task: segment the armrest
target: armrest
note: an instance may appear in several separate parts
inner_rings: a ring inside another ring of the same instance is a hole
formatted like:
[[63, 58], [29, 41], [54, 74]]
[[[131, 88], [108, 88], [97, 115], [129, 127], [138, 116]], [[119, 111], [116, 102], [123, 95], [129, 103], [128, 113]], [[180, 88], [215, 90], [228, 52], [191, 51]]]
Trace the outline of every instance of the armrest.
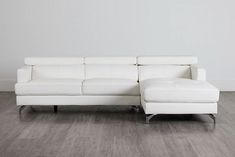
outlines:
[[31, 76], [32, 70], [32, 66], [23, 66], [23, 67], [17, 70], [17, 82], [19, 83], [28, 82], [32, 79]]
[[193, 80], [204, 80], [205, 82], [206, 78], [206, 70], [204, 68], [200, 68], [196, 65], [191, 65], [191, 69], [192, 77]]

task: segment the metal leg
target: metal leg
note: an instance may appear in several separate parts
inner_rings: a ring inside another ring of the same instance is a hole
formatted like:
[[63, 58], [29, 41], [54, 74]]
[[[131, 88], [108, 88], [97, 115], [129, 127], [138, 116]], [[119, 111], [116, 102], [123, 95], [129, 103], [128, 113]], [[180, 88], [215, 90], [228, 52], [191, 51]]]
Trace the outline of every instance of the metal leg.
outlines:
[[209, 114], [210, 118], [212, 118], [215, 126], [216, 123], [216, 116], [213, 114]]
[[19, 114], [21, 114], [22, 110], [26, 107], [23, 105], [21, 106], [19, 106]]
[[59, 106], [54, 106], [54, 113], [57, 113], [58, 107]]
[[140, 110], [140, 106], [137, 105], [133, 106], [135, 105], [131, 106], [131, 109], [135, 111], [135, 112], [139, 112]]
[[146, 123], [149, 124], [149, 121], [157, 114], [149, 114], [151, 115], [146, 115]]

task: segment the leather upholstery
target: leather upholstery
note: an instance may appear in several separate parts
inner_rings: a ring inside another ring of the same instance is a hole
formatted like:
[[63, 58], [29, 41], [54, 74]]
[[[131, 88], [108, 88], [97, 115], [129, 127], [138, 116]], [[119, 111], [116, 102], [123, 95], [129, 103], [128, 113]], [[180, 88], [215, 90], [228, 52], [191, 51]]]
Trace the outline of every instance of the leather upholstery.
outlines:
[[25, 96], [17, 96], [17, 105], [140, 105], [140, 96], [105, 96], [101, 95], [97, 96], [84, 95], [76, 96], [68, 96], [64, 95], [58, 96], [51, 95], [53, 96], [47, 95], [49, 96], [32, 96], [29, 95]]
[[38, 80], [33, 80], [29, 82], [25, 83], [17, 83], [15, 86], [15, 93], [18, 95], [41, 95], [45, 96], [50, 95], [81, 95], [82, 93], [81, 88], [82, 90], [82, 80], [76, 79], [36, 79]]
[[137, 64], [140, 65], [157, 65], [155, 64], [160, 65], [186, 65], [197, 64], [198, 60], [197, 57], [189, 56], [156, 56], [158, 57], [152, 56], [141, 56], [137, 58]]
[[191, 69], [192, 77], [193, 80], [201, 80], [206, 81], [206, 70], [202, 68], [200, 68], [196, 65], [191, 65]]
[[145, 66], [139, 66], [139, 80], [142, 81], [146, 79], [159, 78], [186, 78], [191, 79], [191, 71], [190, 66], [186, 65], [152, 65], [149, 65]]
[[26, 59], [25, 57], [24, 63], [27, 65], [73, 65], [84, 64], [84, 58], [82, 57], [41, 57], [43, 58], [39, 57], [27, 57]]
[[141, 95], [146, 102], [169, 102], [167, 103], [174, 102], [191, 102], [214, 103], [218, 101], [219, 97], [219, 90], [210, 84], [204, 81], [200, 81], [187, 79], [180, 79], [174, 78], [176, 79], [151, 79], [140, 82]]
[[15, 86], [15, 90], [17, 97], [17, 105], [138, 105], [142, 105], [146, 114], [169, 114], [217, 113], [217, 104], [219, 97], [219, 90], [206, 81], [206, 70], [197, 67], [197, 57], [184, 56], [166, 57], [162, 56], [158, 57], [141, 57], [88, 57], [60, 58], [26, 58], [25, 61], [26, 66], [17, 71], [17, 83]]
[[38, 66], [33, 66], [32, 75], [32, 79], [36, 80], [37, 79], [53, 79], [58, 78], [60, 79], [65, 78], [70, 79], [68, 78], [79, 79], [84, 79], [85, 75], [84, 69], [84, 65], [36, 65]]
[[105, 65], [109, 64], [108, 65], [112, 64], [119, 65], [136, 65], [137, 63], [136, 57], [85, 57], [85, 64], [96, 64], [101, 65], [105, 64]]
[[23, 67], [17, 70], [17, 82], [21, 83], [22, 82], [27, 82], [31, 80], [32, 78], [31, 79], [32, 75], [32, 66], [23, 66]]
[[136, 96], [140, 95], [139, 88], [139, 86], [137, 82], [132, 80], [126, 79], [88, 79], [83, 82], [83, 94], [88, 95], [121, 95]]
[[112, 78], [125, 79], [129, 79], [137, 81], [138, 79], [138, 75], [137, 66], [133, 65], [99, 65], [96, 64], [92, 65], [86, 65], [85, 67], [86, 79], [101, 78]]
[[141, 104], [143, 107], [145, 114], [208, 114], [208, 113], [212, 114], [216, 114], [217, 112], [217, 103], [178, 103], [160, 102], [141, 102]]

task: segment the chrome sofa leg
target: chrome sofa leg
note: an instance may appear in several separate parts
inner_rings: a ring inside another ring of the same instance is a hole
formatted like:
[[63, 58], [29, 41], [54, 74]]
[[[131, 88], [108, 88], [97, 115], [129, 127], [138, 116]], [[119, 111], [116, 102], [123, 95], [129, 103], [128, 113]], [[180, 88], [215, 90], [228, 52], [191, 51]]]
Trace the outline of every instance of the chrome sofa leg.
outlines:
[[58, 109], [58, 106], [54, 105], [56, 106], [53, 106], [54, 110], [54, 113], [57, 113]]
[[19, 106], [19, 114], [21, 114], [22, 110], [26, 107], [24, 105], [20, 105], [22, 106]]
[[150, 115], [146, 115], [146, 124], [149, 124], [149, 122], [153, 117], [157, 115], [158, 114], [148, 114]]
[[209, 114], [210, 118], [213, 119], [214, 125], [216, 124], [216, 118], [215, 114]]

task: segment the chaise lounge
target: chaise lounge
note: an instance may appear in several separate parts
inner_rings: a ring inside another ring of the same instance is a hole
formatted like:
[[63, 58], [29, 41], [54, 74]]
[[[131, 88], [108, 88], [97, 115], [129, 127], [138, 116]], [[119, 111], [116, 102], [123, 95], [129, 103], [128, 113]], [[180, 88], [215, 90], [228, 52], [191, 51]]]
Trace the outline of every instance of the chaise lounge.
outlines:
[[25, 58], [25, 66], [17, 70], [17, 82], [15, 86], [15, 92], [17, 96], [17, 104], [20, 108], [20, 113], [24, 106], [43, 105], [53, 105], [55, 113], [58, 105], [129, 105], [133, 106], [137, 109], [142, 106], [146, 115], [146, 123], [148, 123], [152, 117], [158, 114], [209, 114], [215, 120], [215, 115], [217, 112], [217, 103], [219, 99], [219, 90], [212, 85], [206, 82], [206, 74], [205, 70], [197, 67], [197, 57], [185, 56], [166, 57], [161, 56], [157, 57], [85, 57], [63, 58]]

